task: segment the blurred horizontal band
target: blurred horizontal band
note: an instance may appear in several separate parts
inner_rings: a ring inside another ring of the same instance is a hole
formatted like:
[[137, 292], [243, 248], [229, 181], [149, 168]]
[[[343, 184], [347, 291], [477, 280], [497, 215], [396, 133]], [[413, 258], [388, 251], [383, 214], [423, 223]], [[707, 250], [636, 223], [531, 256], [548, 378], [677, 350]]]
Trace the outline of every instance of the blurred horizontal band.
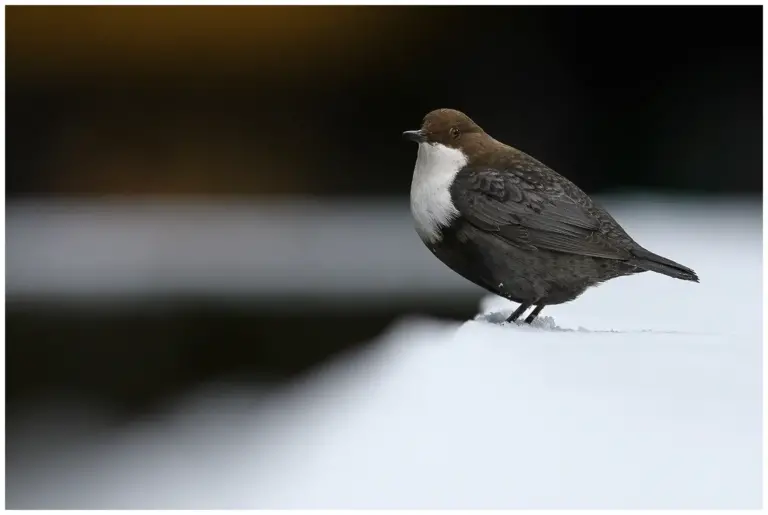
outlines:
[[401, 298], [449, 295], [477, 296], [480, 292], [435, 261], [413, 231], [406, 205], [388, 202], [321, 203], [312, 201], [264, 202], [259, 201], [187, 202], [170, 200], [46, 201], [8, 202], [6, 288], [8, 301], [85, 299], [138, 300], [172, 297], [215, 297], [229, 299], [282, 301], [296, 299], [390, 302]]
[[[318, 302], [318, 310], [329, 303], [391, 304], [420, 299], [453, 303], [481, 298], [482, 292], [437, 261], [416, 237], [406, 203], [384, 200], [325, 201], [301, 199], [278, 201], [232, 199], [189, 201], [160, 198], [137, 200], [122, 199], [96, 200], [29, 200], [8, 202], [6, 216], [6, 300], [11, 301], [147, 301], [174, 298], [204, 298], [265, 303], [301, 301]], [[654, 238], [662, 237], [684, 247], [710, 241], [704, 226], [718, 233], [719, 243], [727, 246], [729, 238], [745, 237], [759, 241], [761, 219], [758, 199], [616, 199], [602, 199], [627, 230], [652, 247]]]

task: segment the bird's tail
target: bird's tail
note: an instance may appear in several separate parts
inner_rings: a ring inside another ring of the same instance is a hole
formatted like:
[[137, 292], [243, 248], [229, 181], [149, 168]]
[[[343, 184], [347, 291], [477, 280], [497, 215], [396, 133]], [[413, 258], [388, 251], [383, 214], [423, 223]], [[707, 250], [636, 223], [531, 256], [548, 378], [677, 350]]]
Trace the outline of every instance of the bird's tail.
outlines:
[[689, 268], [661, 256], [655, 254], [642, 248], [631, 250], [635, 258], [629, 262], [642, 269], [655, 272], [675, 278], [699, 283], [699, 278], [695, 271]]

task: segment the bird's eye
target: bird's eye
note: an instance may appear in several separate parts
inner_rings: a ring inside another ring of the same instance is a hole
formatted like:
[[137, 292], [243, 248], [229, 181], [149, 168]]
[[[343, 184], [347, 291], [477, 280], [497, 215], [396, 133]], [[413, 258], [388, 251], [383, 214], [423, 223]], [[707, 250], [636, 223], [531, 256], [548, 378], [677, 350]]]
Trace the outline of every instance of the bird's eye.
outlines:
[[450, 132], [451, 136], [455, 139], [459, 137], [461, 133], [459, 129], [456, 127], [452, 127], [450, 130]]

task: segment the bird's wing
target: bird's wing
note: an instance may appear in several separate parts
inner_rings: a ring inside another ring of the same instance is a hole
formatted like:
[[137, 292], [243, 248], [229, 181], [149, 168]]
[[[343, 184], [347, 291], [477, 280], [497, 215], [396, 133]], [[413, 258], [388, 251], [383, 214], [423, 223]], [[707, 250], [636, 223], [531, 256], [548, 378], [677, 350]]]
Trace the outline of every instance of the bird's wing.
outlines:
[[503, 169], [484, 167], [466, 167], [458, 173], [451, 188], [451, 194], [455, 207], [466, 221], [482, 230], [495, 233], [497, 237], [519, 247], [531, 250], [542, 249], [602, 258], [622, 260], [631, 257], [628, 251], [614, 236], [625, 236], [621, 228], [605, 223], [608, 215], [592, 205], [587, 196], [577, 193], [575, 187], [560, 181], [546, 180], [541, 174], [535, 175], [520, 165], [513, 164]]

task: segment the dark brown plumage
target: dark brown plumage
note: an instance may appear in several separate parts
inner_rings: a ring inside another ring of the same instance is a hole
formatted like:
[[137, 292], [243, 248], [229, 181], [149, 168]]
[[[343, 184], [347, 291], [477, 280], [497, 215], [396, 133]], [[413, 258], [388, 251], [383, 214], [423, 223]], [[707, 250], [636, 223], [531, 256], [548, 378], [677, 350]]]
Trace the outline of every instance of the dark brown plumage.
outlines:
[[[527, 154], [494, 139], [462, 112], [441, 108], [426, 115], [420, 130], [404, 133], [420, 145], [411, 196], [414, 216], [422, 225], [421, 237], [433, 253], [454, 271], [487, 290], [521, 304], [508, 320], [515, 321], [531, 306], [537, 306], [525, 320], [530, 324], [546, 305], [560, 304], [576, 299], [588, 288], [613, 278], [649, 271], [653, 271], [675, 278], [698, 282], [698, 277], [693, 270], [646, 250], [631, 238], [613, 217], [570, 181]], [[442, 187], [448, 188], [444, 197]]]

